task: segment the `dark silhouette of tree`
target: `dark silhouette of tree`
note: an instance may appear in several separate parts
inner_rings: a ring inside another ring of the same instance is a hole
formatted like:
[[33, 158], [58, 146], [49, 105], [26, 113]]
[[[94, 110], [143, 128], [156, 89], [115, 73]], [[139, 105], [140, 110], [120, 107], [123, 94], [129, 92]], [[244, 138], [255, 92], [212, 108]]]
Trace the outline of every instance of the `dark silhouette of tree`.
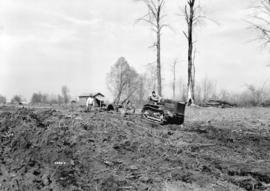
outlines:
[[0, 104], [6, 104], [6, 97], [5, 97], [1, 95], [0, 96]]
[[22, 102], [22, 97], [20, 95], [16, 95], [11, 99], [11, 103], [14, 104], [21, 104]]
[[66, 86], [62, 86], [61, 90], [62, 92], [63, 101], [65, 104], [69, 103], [70, 98], [69, 91], [68, 87]]
[[185, 38], [186, 36], [188, 47], [188, 73], [187, 96], [187, 100], [188, 104], [192, 104], [194, 102], [195, 98], [195, 60], [196, 50], [194, 46], [195, 43], [194, 38], [194, 28], [204, 20], [207, 19], [217, 23], [217, 22], [213, 20], [208, 18], [202, 14], [201, 8], [199, 4], [198, 5], [198, 0], [187, 0], [187, 2], [184, 9], [184, 13], [185, 19], [187, 26], [187, 31], [183, 31]]
[[196, 0], [188, 0], [187, 3], [187, 5], [185, 5], [185, 18], [187, 25], [188, 30], [184, 34], [187, 40], [188, 44], [188, 85], [188, 93], [187, 100], [189, 104], [193, 103], [194, 101], [194, 87], [192, 86], [194, 78], [193, 74], [192, 76], [193, 64], [193, 47], [194, 43], [193, 38], [193, 29], [195, 22], [196, 17], [195, 14], [195, 4]]
[[31, 98], [31, 102], [32, 104], [43, 103], [47, 103], [49, 102], [48, 97], [46, 94], [42, 94], [41, 92], [37, 93], [33, 93], [32, 97]]

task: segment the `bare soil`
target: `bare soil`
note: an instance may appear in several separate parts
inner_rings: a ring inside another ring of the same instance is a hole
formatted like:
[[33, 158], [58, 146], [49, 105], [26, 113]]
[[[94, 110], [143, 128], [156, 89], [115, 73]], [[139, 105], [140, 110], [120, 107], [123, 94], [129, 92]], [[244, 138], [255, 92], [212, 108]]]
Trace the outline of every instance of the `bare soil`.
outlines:
[[1, 107], [0, 112], [0, 191], [29, 191], [33, 190], [56, 191], [65, 190], [70, 191], [107, 190], [111, 191], [132, 190], [172, 191], [177, 190], [215, 190], [219, 191], [234, 190], [270, 190], [270, 134], [269, 129], [270, 111], [258, 108], [248, 109], [187, 109], [185, 126], [170, 125], [162, 126], [147, 122], [138, 115], [128, 115], [124, 117], [117, 113], [99, 112], [88, 113], [65, 110]]

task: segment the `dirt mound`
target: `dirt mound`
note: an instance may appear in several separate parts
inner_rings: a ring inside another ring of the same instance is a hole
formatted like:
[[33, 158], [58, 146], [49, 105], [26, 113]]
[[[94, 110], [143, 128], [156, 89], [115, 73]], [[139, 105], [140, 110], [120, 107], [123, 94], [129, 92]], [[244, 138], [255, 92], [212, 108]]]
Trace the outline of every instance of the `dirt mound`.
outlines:
[[11, 112], [1, 112], [0, 120], [0, 190], [109, 190], [174, 190], [178, 188], [189, 190], [227, 190], [265, 190], [269, 181], [269, 164], [265, 160], [269, 159], [269, 134], [255, 134], [244, 132], [235, 132], [209, 125], [197, 124], [188, 125], [182, 129], [178, 126], [162, 126], [145, 123], [139, 116], [130, 116], [122, 117], [117, 114], [109, 113], [72, 113], [62, 112], [50, 109], [42, 110], [35, 110], [22, 108]]

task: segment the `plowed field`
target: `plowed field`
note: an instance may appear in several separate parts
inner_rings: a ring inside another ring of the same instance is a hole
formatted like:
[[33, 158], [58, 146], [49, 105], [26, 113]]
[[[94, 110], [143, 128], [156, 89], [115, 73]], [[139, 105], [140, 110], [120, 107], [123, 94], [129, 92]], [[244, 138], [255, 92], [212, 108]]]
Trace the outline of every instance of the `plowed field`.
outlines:
[[216, 191], [237, 190], [270, 190], [270, 110], [260, 108], [246, 109], [214, 109], [188, 108], [186, 112], [186, 121], [183, 126], [171, 125], [162, 126], [145, 121], [138, 115], [128, 115], [124, 117], [118, 113], [98, 112], [85, 113], [60, 109], [24, 108], [15, 108], [1, 107], [0, 112], [0, 191], [29, 191], [33, 190], [56, 191], [64, 190], [71, 191], [106, 190], [112, 191], [131, 190], [173, 191], [180, 190], [212, 190]]

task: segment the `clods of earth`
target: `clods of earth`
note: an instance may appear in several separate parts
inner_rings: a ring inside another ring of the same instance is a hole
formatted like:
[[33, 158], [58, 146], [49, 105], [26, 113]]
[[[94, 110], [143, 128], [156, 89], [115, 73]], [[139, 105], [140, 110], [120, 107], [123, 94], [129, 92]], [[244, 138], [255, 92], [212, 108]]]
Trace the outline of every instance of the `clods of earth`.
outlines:
[[234, 129], [227, 126], [232, 124], [213, 124], [206, 121], [196, 121], [188, 122], [183, 126], [171, 125], [161, 126], [147, 122], [137, 115], [122, 116], [117, 113], [99, 112], [86, 113], [49, 109], [18, 108], [11, 110], [6, 110], [2, 108], [0, 114], [0, 191], [34, 191], [38, 190], [47, 191], [86, 191], [97, 190], [106, 191], [143, 190], [147, 191], [206, 190], [226, 191], [232, 190], [236, 191], [249, 190], [270, 190], [270, 134], [268, 130], [248, 129], [241, 127]]

